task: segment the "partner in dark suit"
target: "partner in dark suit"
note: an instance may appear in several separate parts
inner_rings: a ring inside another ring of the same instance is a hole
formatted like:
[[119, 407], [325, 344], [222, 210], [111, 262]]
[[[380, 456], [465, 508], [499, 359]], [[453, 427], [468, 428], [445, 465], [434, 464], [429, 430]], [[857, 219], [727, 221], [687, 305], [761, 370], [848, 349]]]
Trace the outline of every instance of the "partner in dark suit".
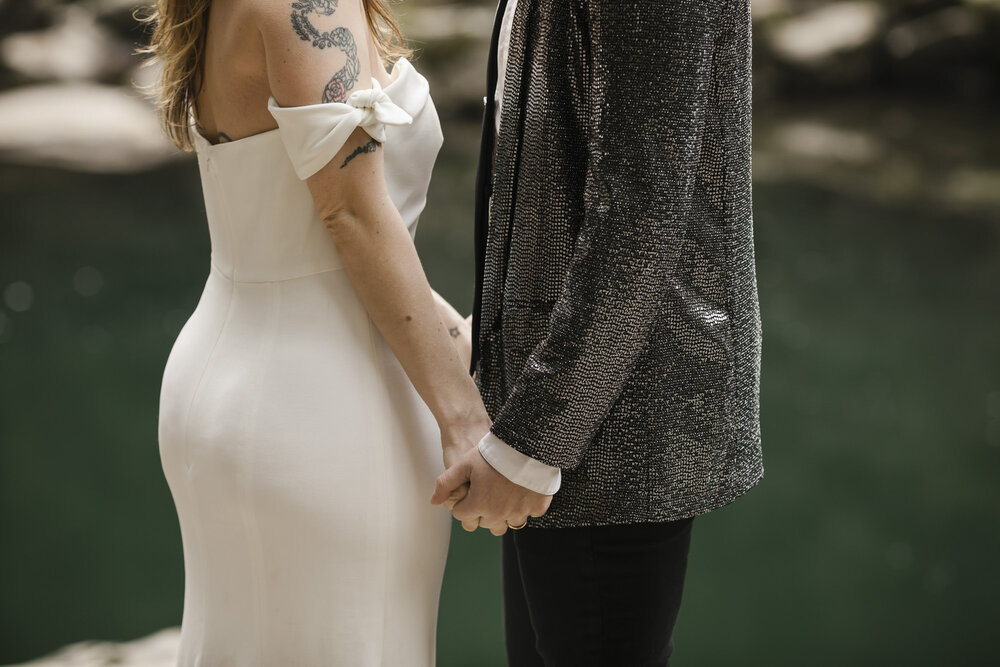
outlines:
[[[748, 0], [523, 0], [503, 0], [498, 9], [491, 58], [477, 197], [477, 285], [472, 368], [494, 424], [476, 452], [442, 475], [437, 496], [471, 480], [470, 492], [453, 508], [456, 518], [494, 528], [498, 519], [517, 529], [521, 522], [502, 492], [476, 493], [482, 458], [509, 480], [541, 495], [553, 493], [547, 513], [530, 518], [524, 530], [503, 535], [505, 615], [509, 658], [512, 665], [667, 665], [672, 647], [671, 634], [679, 607], [693, 519], [746, 493], [763, 476], [759, 422], [761, 332], [755, 273], [751, 203], [751, 32]], [[496, 75], [503, 74], [499, 130], [494, 127]], [[505, 16], [510, 35], [507, 45], [500, 35]], [[498, 49], [507, 65], [498, 71]]]

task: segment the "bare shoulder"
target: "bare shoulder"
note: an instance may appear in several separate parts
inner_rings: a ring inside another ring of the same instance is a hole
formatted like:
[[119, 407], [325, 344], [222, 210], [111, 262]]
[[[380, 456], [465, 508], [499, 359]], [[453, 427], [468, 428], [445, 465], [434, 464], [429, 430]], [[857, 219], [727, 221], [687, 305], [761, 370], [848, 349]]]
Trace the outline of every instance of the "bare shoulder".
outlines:
[[262, 33], [278, 33], [282, 31], [289, 31], [303, 41], [311, 41], [321, 38], [325, 33], [329, 33], [339, 25], [353, 23], [365, 16], [362, 0], [244, 0]]
[[367, 88], [371, 75], [367, 46], [367, 24], [361, 0], [244, 0], [250, 4], [255, 23], [263, 38], [270, 88], [279, 105], [285, 106], [344, 101], [357, 86]]

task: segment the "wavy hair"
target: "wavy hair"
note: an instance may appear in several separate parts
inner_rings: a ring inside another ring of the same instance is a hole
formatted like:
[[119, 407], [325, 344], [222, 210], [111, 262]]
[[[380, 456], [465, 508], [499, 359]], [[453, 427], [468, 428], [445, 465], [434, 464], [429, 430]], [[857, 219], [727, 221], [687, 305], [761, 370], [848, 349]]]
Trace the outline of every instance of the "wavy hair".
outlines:
[[[192, 110], [203, 80], [204, 48], [211, 0], [155, 0], [153, 7], [136, 10], [134, 16], [140, 23], [153, 28], [149, 46], [140, 48], [139, 53], [153, 54], [150, 63], [159, 63], [161, 67], [157, 81], [145, 91], [154, 98], [162, 127], [170, 141], [184, 151], [192, 151]], [[411, 54], [390, 8], [390, 0], [362, 0], [370, 33], [383, 62], [389, 63]]]

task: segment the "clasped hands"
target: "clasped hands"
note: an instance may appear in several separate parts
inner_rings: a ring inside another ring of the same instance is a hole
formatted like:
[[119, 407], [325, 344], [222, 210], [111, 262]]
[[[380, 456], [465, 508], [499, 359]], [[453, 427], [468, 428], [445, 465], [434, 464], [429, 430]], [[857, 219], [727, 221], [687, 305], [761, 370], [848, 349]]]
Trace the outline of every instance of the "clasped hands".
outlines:
[[472, 532], [480, 527], [488, 529], [495, 536], [503, 535], [509, 528], [519, 529], [526, 524], [528, 517], [538, 517], [543, 515], [549, 507], [553, 496], [540, 494], [512, 482], [494, 469], [483, 457], [478, 446], [473, 446], [457, 456], [437, 479], [435, 491], [431, 499], [432, 505], [441, 505], [450, 510], [466, 531]]

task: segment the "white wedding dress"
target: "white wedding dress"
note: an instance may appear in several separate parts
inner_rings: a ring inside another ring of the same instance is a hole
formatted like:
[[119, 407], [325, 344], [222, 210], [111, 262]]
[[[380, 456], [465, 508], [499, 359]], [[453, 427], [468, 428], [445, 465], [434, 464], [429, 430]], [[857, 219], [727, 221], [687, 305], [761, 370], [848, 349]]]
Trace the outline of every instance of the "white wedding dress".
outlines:
[[438, 602], [450, 531], [450, 514], [428, 502], [443, 465], [438, 427], [356, 295], [302, 179], [329, 162], [358, 125], [382, 140], [388, 191], [412, 234], [423, 209], [432, 168], [443, 138], [426, 79], [400, 59], [386, 88], [356, 91], [347, 102], [285, 108], [269, 103], [279, 128], [232, 142], [213, 145], [199, 135], [195, 139], [212, 245], [211, 270], [198, 306], [179, 334], [165, 367], [160, 400], [159, 443], [162, 465], [179, 517], [186, 575], [179, 665], [185, 666], [330, 667], [433, 666]]

